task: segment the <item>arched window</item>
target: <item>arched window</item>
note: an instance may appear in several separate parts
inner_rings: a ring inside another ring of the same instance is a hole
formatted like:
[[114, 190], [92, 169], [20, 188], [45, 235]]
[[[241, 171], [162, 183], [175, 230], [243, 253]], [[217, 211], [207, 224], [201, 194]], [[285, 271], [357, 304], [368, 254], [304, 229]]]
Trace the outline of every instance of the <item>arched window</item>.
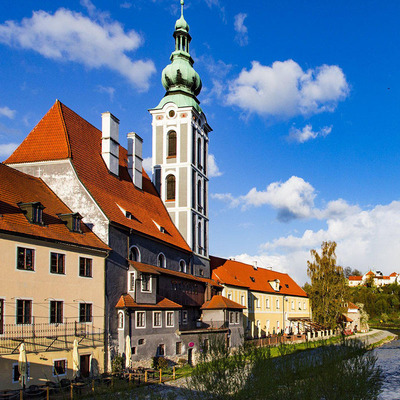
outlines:
[[201, 158], [202, 153], [201, 148], [201, 140], [202, 139], [198, 138], [197, 145], [197, 164], [198, 168], [201, 168], [201, 160], [202, 156]]
[[179, 271], [182, 272], [186, 273], [186, 262], [184, 260], [180, 260], [179, 267]]
[[166, 263], [164, 254], [160, 253], [158, 256], [157, 265], [162, 268], [165, 268], [166, 267]]
[[177, 153], [177, 137], [176, 132], [172, 131], [168, 133], [168, 157], [176, 157]]
[[130, 249], [129, 254], [129, 260], [136, 261], [140, 262], [140, 254], [139, 250], [136, 246], [132, 246]]
[[201, 202], [202, 194], [201, 186], [201, 182], [199, 179], [197, 186], [197, 198], [198, 210], [201, 211], [202, 209], [202, 200]]
[[175, 176], [173, 175], [168, 175], [166, 179], [166, 185], [167, 191], [166, 196], [166, 200], [175, 200]]

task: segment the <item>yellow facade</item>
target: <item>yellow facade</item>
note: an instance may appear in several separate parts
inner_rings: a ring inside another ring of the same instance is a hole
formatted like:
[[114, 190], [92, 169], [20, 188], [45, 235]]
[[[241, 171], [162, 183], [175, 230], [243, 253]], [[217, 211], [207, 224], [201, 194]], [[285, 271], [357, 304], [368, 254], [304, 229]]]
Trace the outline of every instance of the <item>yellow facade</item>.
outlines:
[[[15, 235], [0, 234], [1, 261], [0, 304], [0, 390], [20, 388], [20, 384], [15, 381], [15, 366], [18, 361], [20, 343], [25, 342], [30, 376], [28, 384], [40, 384], [47, 380], [56, 380], [64, 378], [72, 378], [72, 351], [74, 339], [77, 338], [79, 343], [78, 350], [83, 364], [91, 373], [104, 372], [104, 278], [105, 252], [87, 249], [80, 246], [71, 246], [59, 243], [55, 244], [41, 240], [30, 239]], [[28, 249], [33, 256], [33, 267], [21, 268], [22, 249]], [[64, 262], [58, 261], [58, 271], [54, 269], [54, 253]], [[62, 372], [58, 377], [57, 370]], [[81, 259], [85, 260], [83, 265]]]
[[244, 311], [244, 326], [247, 338], [257, 338], [281, 332], [283, 331], [287, 333], [291, 332], [296, 333], [303, 328], [289, 319], [291, 318], [311, 318], [310, 302], [307, 297], [284, 295], [276, 293], [252, 291], [248, 289], [234, 286], [224, 285], [223, 295], [247, 307]]

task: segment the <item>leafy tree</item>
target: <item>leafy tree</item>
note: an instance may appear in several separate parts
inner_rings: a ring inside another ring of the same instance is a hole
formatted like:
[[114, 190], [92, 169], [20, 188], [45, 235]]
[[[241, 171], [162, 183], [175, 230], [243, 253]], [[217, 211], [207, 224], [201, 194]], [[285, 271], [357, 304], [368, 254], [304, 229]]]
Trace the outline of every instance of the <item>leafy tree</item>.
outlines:
[[347, 297], [348, 289], [342, 267], [336, 264], [336, 256], [335, 251], [337, 243], [329, 241], [321, 244], [321, 255], [315, 250], [311, 250], [312, 261], [307, 262], [308, 265], [307, 274], [311, 280], [311, 288], [309, 293], [314, 320], [319, 323], [329, 328], [336, 327], [339, 316], [345, 311], [344, 302]]
[[345, 278], [349, 279], [349, 276], [362, 276], [362, 273], [357, 269], [352, 269], [352, 268], [348, 266], [343, 269]]

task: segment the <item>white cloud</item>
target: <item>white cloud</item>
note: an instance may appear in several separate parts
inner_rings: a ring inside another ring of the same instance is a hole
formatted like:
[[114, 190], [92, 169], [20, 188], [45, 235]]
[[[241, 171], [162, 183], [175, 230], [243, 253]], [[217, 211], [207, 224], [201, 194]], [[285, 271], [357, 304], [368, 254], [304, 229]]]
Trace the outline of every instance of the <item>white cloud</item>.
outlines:
[[269, 205], [278, 210], [278, 219], [286, 222], [293, 219], [302, 218], [308, 218], [313, 216], [315, 191], [311, 184], [296, 176], [293, 176], [285, 182], [274, 182], [268, 185], [266, 190], [260, 191], [253, 187], [247, 194], [236, 198], [229, 194], [216, 194], [212, 195], [213, 198], [224, 201], [229, 203], [231, 207], [235, 207], [241, 204], [243, 209], [253, 206], [257, 207], [265, 205]]
[[246, 26], [244, 25], [244, 21], [247, 16], [248, 15], [244, 13], [240, 13], [234, 16], [234, 27], [236, 34], [235, 39], [241, 47], [242, 46], [246, 46], [248, 43], [248, 30]]
[[349, 91], [349, 86], [341, 68], [334, 65], [330, 66], [326, 65], [304, 71], [294, 60], [287, 60], [283, 62], [278, 61], [274, 62], [271, 67], [262, 65], [254, 60], [250, 70], [243, 69], [237, 78], [230, 83], [229, 91], [227, 97], [227, 104], [235, 105], [247, 112], [267, 116], [283, 118], [288, 118], [298, 115], [303, 115], [307, 116], [327, 111], [334, 111], [338, 102], [346, 98]]
[[324, 127], [318, 131], [313, 131], [312, 126], [313, 125], [307, 124], [306, 126], [301, 129], [299, 129], [292, 127], [289, 133], [288, 140], [290, 141], [294, 141], [299, 143], [303, 143], [307, 141], [312, 139], [316, 139], [318, 137], [325, 137], [329, 134], [330, 134], [332, 130], [332, 126], [327, 127], [329, 126]]
[[[133, 30], [125, 32], [122, 25], [118, 22], [102, 18], [98, 22], [81, 14], [62, 8], [52, 14], [42, 11], [33, 12], [32, 18], [24, 18], [21, 22], [7, 21], [0, 26], [0, 42], [12, 46], [35, 51], [47, 58], [60, 61], [72, 61], [80, 63], [89, 68], [107, 68], [117, 72], [123, 76], [140, 90], [147, 90], [149, 86], [149, 81], [155, 70], [154, 63], [150, 60], [132, 60], [126, 53], [136, 50], [143, 42], [142, 37]], [[90, 12], [94, 13], [93, 4], [89, 1], [84, 2]], [[101, 14], [103, 18], [106, 14]]]
[[400, 201], [394, 201], [387, 205], [378, 205], [366, 211], [356, 207], [352, 207], [352, 212], [348, 213], [340, 218], [327, 218], [327, 228], [315, 231], [307, 229], [302, 236], [285, 236], [263, 244], [258, 255], [252, 256], [247, 255], [247, 260], [257, 259], [264, 260], [264, 266], [272, 265], [279, 270], [283, 270], [295, 277], [302, 283], [306, 281], [307, 260], [310, 260], [310, 248], [319, 250], [322, 241], [332, 240], [337, 242], [337, 251], [338, 263], [343, 266], [350, 266], [365, 272], [372, 266], [382, 270], [387, 274], [398, 270], [398, 260], [400, 256], [400, 248], [398, 244], [400, 232]]
[[19, 145], [19, 143], [9, 143], [5, 144], [0, 144], [0, 157], [4, 158], [8, 158], [14, 151]]
[[6, 106], [4, 107], [0, 107], [0, 116], [4, 116], [9, 118], [12, 119], [15, 117], [16, 111], [17, 110], [13, 110]]
[[152, 172], [152, 157], [146, 157], [148, 158], [144, 158], [142, 163], [143, 167], [147, 173], [151, 174]]
[[111, 101], [113, 101], [115, 90], [115, 88], [106, 86], [98, 85], [97, 87], [97, 91], [100, 93], [105, 93], [109, 95]]
[[226, 23], [226, 18], [225, 7], [221, 5], [221, 4], [220, 0], [205, 0], [206, 3], [209, 8], [211, 8], [215, 7], [219, 9], [223, 22]]
[[132, 7], [132, 3], [125, 1], [127, 2], [124, 2], [120, 4], [120, 8], [128, 9]]
[[217, 177], [222, 175], [223, 174], [219, 169], [217, 164], [215, 160], [215, 156], [212, 154], [208, 154], [207, 162], [208, 166], [208, 176], [211, 177]]

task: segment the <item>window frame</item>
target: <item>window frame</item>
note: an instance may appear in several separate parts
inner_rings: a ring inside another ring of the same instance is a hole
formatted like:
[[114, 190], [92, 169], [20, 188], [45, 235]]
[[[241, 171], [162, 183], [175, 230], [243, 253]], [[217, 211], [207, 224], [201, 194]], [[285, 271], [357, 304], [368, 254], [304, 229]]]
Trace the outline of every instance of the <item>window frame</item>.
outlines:
[[[17, 246], [16, 249], [16, 269], [20, 271], [24, 271], [35, 272], [35, 266], [36, 256], [35, 258], [36, 249], [31, 247], [27, 247]], [[31, 257], [32, 257], [31, 264], [31, 268], [27, 268], [26, 266], [27, 262], [26, 257], [26, 251], [28, 250], [32, 252]], [[24, 258], [23, 263], [24, 265], [21, 269], [19, 266], [20, 262], [19, 257], [20, 257], [19, 250], [24, 250]]]
[[[135, 292], [135, 271], [131, 270], [128, 270], [128, 283], [127, 281], [128, 287], [128, 292], [133, 293]], [[133, 287], [132, 285], [133, 282]]]
[[[93, 321], [93, 303], [83, 302], [84, 303], [79, 303], [79, 322], [82, 323], [92, 323]], [[84, 313], [82, 313], [82, 310], [84, 310]], [[89, 313], [88, 311], [89, 309]]]
[[[16, 321], [16, 325], [32, 325], [33, 321], [33, 299], [17, 298], [19, 299], [16, 299], [15, 311]], [[29, 322], [18, 322], [19, 318], [19, 313], [18, 315], [19, 308], [17, 303], [21, 301], [24, 302], [23, 311], [22, 317], [24, 321], [26, 320], [25, 307], [26, 307], [25, 302], [29, 302], [30, 307], [29, 308]]]
[[[68, 362], [66, 358], [61, 358], [59, 359], [53, 359], [52, 372], [52, 376], [55, 377], [66, 376], [68, 371]], [[56, 368], [55, 365], [56, 362], [59, 362], [62, 361], [64, 362], [64, 372], [65, 373], [61, 374], [56, 373], [55, 368]]]
[[5, 300], [4, 298], [0, 298], [0, 336], [4, 334], [5, 318]]
[[[18, 362], [12, 364], [12, 383], [19, 383], [19, 376], [20, 376], [18, 368]], [[30, 374], [30, 363], [28, 360], [27, 365], [27, 381], [29, 381], [31, 379]], [[15, 381], [14, 379], [15, 375], [14, 376], [14, 371], [17, 371], [18, 373], [18, 377]]]
[[167, 153], [167, 158], [176, 158], [177, 156], [177, 147], [178, 141], [177, 132], [174, 130], [170, 130], [167, 134], [167, 150], [166, 155]]
[[[160, 311], [153, 311], [152, 319], [153, 323], [153, 328], [162, 328], [162, 312]], [[159, 325], [156, 325], [156, 318], [159, 318]]]
[[[165, 253], [160, 252], [157, 257], [157, 266], [161, 268], [166, 268], [166, 258], [164, 254]], [[160, 264], [160, 256], [162, 261]]]
[[[93, 278], [93, 259], [91, 258], [80, 256], [79, 257], [79, 277], [88, 278]], [[83, 275], [82, 272], [82, 261], [84, 261], [83, 271]], [[90, 261], [89, 269], [87, 263], [87, 262]], [[88, 273], [89, 270], [89, 275]]]
[[[146, 327], [146, 311], [135, 311], [135, 328], [138, 329], [145, 329]], [[138, 325], [138, 316], [139, 314], [143, 314], [144, 315], [143, 320], [143, 325]]]
[[187, 325], [188, 323], [188, 311], [186, 310], [182, 310], [182, 325]]
[[[50, 253], [50, 274], [59, 275], [65, 275], [66, 273], [66, 255], [65, 253], [51, 252]], [[57, 257], [57, 262], [56, 271], [52, 271], [52, 258], [53, 254], [55, 256], [63, 256], [61, 257], [63, 261], [62, 272], [59, 272], [59, 257]]]
[[124, 311], [120, 311], [122, 310], [118, 311], [118, 330], [123, 330], [125, 325]]
[[[53, 299], [49, 301], [49, 324], [63, 324], [64, 322], [64, 301], [60, 300], [53, 300]], [[56, 306], [55, 307], [54, 312], [54, 320], [52, 320], [53, 314], [52, 305]], [[59, 314], [60, 310], [57, 308], [61, 306], [61, 312], [59, 316]], [[57, 317], [60, 317], [61, 321], [57, 320], [60, 319]]]
[[175, 175], [170, 173], [166, 176], [165, 181], [165, 189], [166, 187], [165, 197], [166, 201], [171, 201], [171, 202], [176, 200], [176, 179]]
[[[151, 293], [152, 291], [152, 278], [151, 274], [142, 272], [140, 276], [141, 280], [141, 292], [146, 293]], [[148, 282], [147, 280], [148, 288], [149, 289], [144, 289], [143, 283], [144, 283], [143, 277], [148, 277]]]
[[[167, 328], [170, 328], [175, 326], [174, 321], [175, 323], [175, 312], [173, 311], [165, 311], [165, 324]], [[172, 315], [171, 319], [172, 323], [173, 324], [168, 324], [168, 315]]]

